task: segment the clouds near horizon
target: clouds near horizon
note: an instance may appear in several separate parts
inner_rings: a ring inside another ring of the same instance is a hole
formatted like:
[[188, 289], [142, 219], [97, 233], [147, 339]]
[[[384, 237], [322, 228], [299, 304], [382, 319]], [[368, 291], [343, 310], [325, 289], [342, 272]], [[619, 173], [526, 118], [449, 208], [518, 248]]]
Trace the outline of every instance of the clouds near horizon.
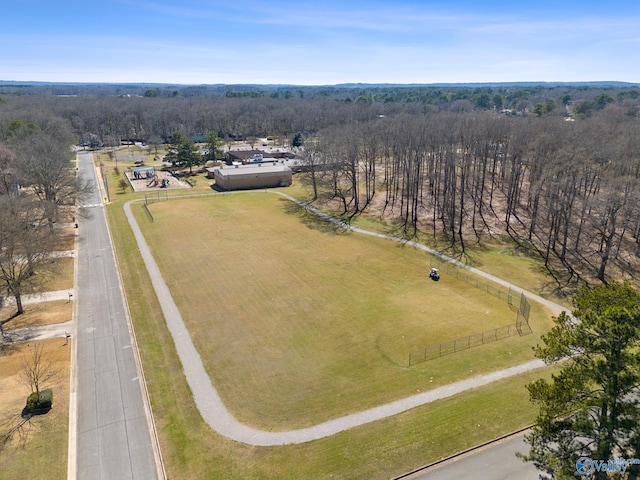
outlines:
[[504, 1], [463, 1], [451, 2], [374, 0], [370, 2], [316, 2], [279, 0], [274, 2], [188, 0], [178, 3], [161, 0], [109, 0], [96, 5], [73, 0], [61, 6], [39, 0], [12, 5], [5, 14], [9, 16], [0, 38], [7, 46], [0, 55], [0, 80], [97, 82], [234, 83], [332, 84], [349, 82], [386, 83], [496, 82], [517, 81], [640, 81], [640, 68], [635, 61], [640, 50], [640, 4], [631, 1], [602, 4], [594, 2], [540, 2], [524, 6]]

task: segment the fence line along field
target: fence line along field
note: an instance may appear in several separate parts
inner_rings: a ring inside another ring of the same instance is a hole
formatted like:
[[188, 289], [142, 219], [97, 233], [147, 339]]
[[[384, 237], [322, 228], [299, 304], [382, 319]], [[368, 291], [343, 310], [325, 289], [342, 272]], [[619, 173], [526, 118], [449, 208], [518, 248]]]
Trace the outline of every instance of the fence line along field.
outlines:
[[515, 315], [506, 302], [488, 294], [466, 282], [444, 275], [438, 283], [428, 279], [429, 259], [422, 251], [390, 241], [348, 232], [276, 195], [259, 192], [180, 199], [146, 205], [154, 215], [152, 223], [140, 204], [134, 204], [134, 212], [216, 388], [232, 413], [241, 421], [257, 428], [280, 430], [302, 427], [378, 405], [464, 378], [533, 359], [531, 347], [549, 326], [549, 314], [534, 304], [530, 322], [535, 334], [503, 340], [408, 368], [405, 361], [411, 350], [514, 323]]

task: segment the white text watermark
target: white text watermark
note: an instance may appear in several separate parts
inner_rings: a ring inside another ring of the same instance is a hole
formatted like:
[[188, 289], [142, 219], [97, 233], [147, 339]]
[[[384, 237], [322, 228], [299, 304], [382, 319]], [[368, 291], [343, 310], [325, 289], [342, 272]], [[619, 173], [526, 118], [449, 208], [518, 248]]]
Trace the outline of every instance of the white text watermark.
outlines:
[[625, 473], [629, 465], [640, 464], [640, 459], [626, 459], [622, 458], [605, 460], [596, 460], [589, 457], [580, 457], [576, 463], [576, 470], [579, 475], [587, 475], [592, 473], [595, 471], [599, 472], [618, 473]]

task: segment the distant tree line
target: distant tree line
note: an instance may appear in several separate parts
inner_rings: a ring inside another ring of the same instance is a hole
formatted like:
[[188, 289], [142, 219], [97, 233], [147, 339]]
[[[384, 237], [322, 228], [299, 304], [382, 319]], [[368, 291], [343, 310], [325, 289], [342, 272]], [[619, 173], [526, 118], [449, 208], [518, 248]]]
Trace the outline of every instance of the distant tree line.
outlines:
[[125, 138], [141, 139], [150, 144], [167, 143], [176, 131], [189, 135], [203, 135], [213, 130], [222, 139], [265, 137], [271, 135], [290, 140], [298, 131], [307, 137], [324, 128], [371, 121], [381, 116], [411, 115], [424, 116], [440, 112], [473, 113], [484, 111], [500, 112], [515, 116], [564, 116], [569, 112], [580, 118], [587, 118], [610, 106], [625, 109], [631, 116], [636, 115], [640, 106], [640, 87], [585, 86], [507, 85], [474, 87], [428, 86], [393, 87], [389, 86], [318, 87], [268, 86], [198, 86], [98, 85], [26, 84], [22, 85], [0, 85], [0, 138], [6, 137], [8, 126], [15, 120], [30, 121], [44, 111], [65, 119], [80, 143], [114, 144]]

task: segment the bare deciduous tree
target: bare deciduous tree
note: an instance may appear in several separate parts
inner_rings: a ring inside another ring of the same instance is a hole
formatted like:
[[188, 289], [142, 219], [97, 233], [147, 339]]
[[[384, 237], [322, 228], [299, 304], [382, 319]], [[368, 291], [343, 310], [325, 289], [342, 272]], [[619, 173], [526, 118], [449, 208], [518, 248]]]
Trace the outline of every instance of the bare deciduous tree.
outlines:
[[[50, 231], [47, 227], [42, 212], [34, 202], [18, 197], [6, 197], [0, 197], [0, 284], [4, 285], [7, 293], [15, 298], [17, 309], [16, 316], [24, 313], [22, 301], [22, 296], [27, 288], [27, 282], [31, 281], [29, 287], [34, 290], [36, 282], [31, 278], [51, 260], [50, 254], [55, 244], [55, 231]], [[4, 324], [12, 319], [8, 319], [0, 323]]]
[[43, 345], [36, 343], [27, 347], [27, 352], [23, 354], [23, 358], [20, 378], [23, 384], [31, 389], [31, 393], [35, 393], [39, 396], [41, 391], [49, 387], [50, 382], [55, 379], [59, 372], [51, 358], [45, 354]]
[[[19, 376], [19, 380], [34, 393], [40, 398], [40, 392], [49, 387], [52, 381], [54, 381], [59, 372], [54, 363], [44, 352], [44, 347], [40, 344], [36, 343], [27, 347], [27, 351], [23, 353], [22, 366]], [[26, 413], [23, 411], [4, 411], [0, 420], [0, 453], [16, 436], [22, 444], [27, 440], [29, 432], [33, 426], [32, 420], [33, 414], [30, 412]]]
[[75, 197], [76, 183], [75, 169], [72, 169], [70, 143], [65, 143], [43, 131], [38, 130], [24, 134], [14, 148], [17, 155], [17, 164], [23, 184], [30, 186], [44, 207], [45, 215], [50, 225], [56, 222], [59, 206], [66, 203], [72, 204]]
[[15, 156], [12, 151], [5, 145], [0, 144], [0, 195], [6, 195], [15, 194], [17, 190], [17, 171], [15, 163]]
[[124, 193], [125, 193], [129, 185], [128, 181], [126, 179], [122, 178], [120, 178], [118, 182], [118, 186], [123, 194]]

